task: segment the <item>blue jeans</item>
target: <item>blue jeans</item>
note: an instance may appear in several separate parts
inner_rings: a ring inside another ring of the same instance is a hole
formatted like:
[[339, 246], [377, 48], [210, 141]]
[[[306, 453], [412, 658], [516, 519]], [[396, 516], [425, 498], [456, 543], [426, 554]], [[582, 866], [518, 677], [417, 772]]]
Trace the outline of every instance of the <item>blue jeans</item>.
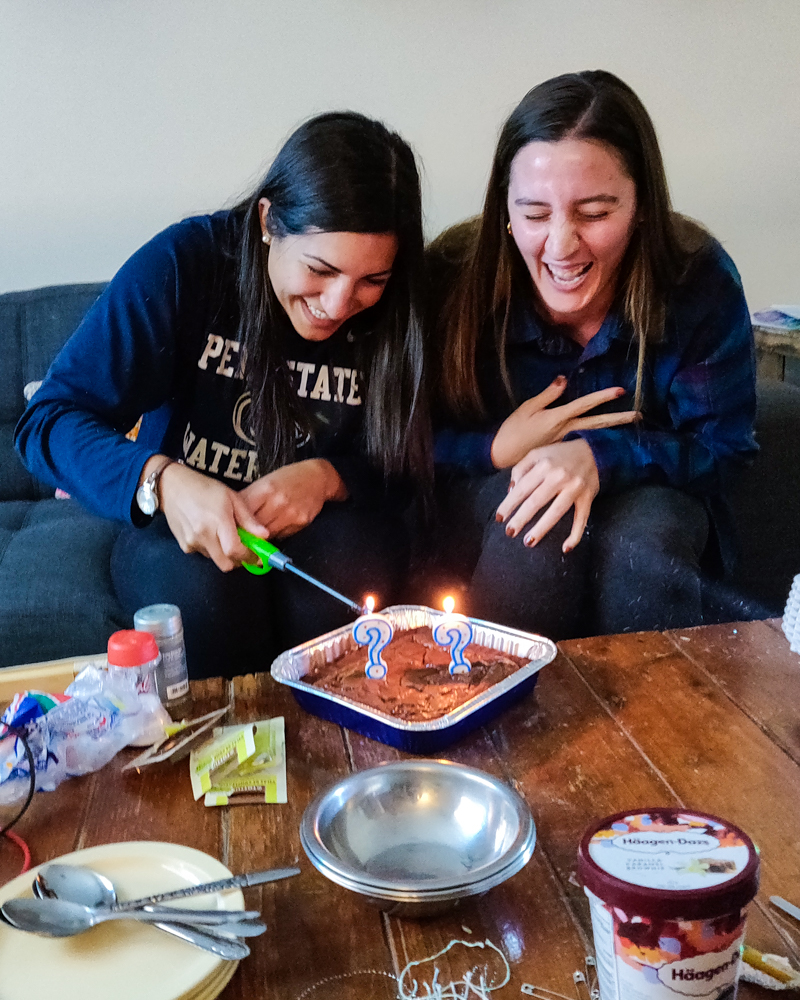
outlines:
[[521, 535], [508, 539], [504, 525], [495, 522], [495, 511], [508, 491], [508, 470], [484, 477], [452, 478], [438, 488], [440, 554], [445, 570], [471, 580], [466, 598], [470, 615], [559, 639], [597, 634], [685, 627], [702, 623], [701, 580], [700, 562], [710, 533], [708, 518], [703, 501], [677, 490], [652, 484], [595, 499], [586, 533], [578, 546], [565, 556], [560, 549], [572, 525], [572, 510], [532, 549], [524, 546]]

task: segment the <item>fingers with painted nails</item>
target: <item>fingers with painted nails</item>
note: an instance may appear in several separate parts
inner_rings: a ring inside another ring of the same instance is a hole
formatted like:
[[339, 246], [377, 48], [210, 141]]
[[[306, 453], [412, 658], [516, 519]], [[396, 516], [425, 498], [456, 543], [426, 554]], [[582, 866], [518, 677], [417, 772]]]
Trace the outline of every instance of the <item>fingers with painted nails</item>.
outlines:
[[510, 491], [498, 508], [496, 520], [506, 525], [506, 533], [513, 538], [524, 532], [523, 541], [529, 547], [535, 546], [573, 507], [574, 512], [571, 532], [561, 547], [564, 553], [571, 551], [579, 542], [585, 530], [593, 501], [599, 490], [599, 475], [591, 449], [584, 439], [576, 439], [533, 449], [512, 469]]

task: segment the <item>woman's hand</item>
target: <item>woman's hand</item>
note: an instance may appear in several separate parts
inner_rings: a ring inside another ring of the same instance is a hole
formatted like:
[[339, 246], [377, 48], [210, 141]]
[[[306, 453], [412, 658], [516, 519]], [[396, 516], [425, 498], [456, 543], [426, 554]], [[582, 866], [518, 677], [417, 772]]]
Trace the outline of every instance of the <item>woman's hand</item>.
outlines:
[[573, 528], [561, 548], [564, 553], [571, 551], [579, 542], [586, 527], [592, 503], [599, 490], [599, 475], [591, 449], [584, 439], [575, 439], [531, 450], [512, 470], [511, 479], [512, 485], [506, 498], [500, 505], [497, 512], [497, 520], [507, 524], [506, 533], [513, 537], [520, 533], [542, 508], [549, 503], [549, 507], [529, 530], [523, 539], [526, 545], [533, 546], [574, 506]]
[[346, 500], [348, 495], [345, 485], [332, 465], [324, 459], [309, 459], [283, 466], [262, 477], [244, 489], [239, 495], [262, 527], [261, 536], [275, 539], [293, 535], [315, 519], [327, 500]]
[[640, 418], [638, 411], [628, 411], [589, 416], [582, 416], [589, 410], [624, 395], [626, 391], [623, 387], [613, 387], [588, 394], [566, 404], [546, 409], [553, 402], [560, 397], [567, 385], [567, 379], [560, 375], [544, 391], [522, 403], [503, 423], [496, 434], [491, 447], [491, 459], [497, 469], [508, 468], [523, 460], [531, 450], [561, 441], [570, 431], [611, 427], [633, 422]]
[[237, 532], [239, 526], [260, 537], [266, 537], [265, 530], [251, 511], [240, 493], [232, 490], [223, 483], [193, 470], [182, 464], [172, 463], [162, 472], [158, 487], [160, 504], [172, 532], [184, 553], [198, 552], [213, 560], [220, 570], [228, 572], [252, 557], [251, 551], [242, 544]]

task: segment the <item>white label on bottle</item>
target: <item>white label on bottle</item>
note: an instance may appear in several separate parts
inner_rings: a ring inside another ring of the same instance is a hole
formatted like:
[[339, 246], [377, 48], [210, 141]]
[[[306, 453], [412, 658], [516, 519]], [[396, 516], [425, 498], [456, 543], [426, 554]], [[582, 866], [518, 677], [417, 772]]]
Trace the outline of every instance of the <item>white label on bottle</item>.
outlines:
[[189, 683], [186, 679], [174, 685], [167, 685], [166, 690], [168, 700], [173, 700], [186, 694], [189, 689]]

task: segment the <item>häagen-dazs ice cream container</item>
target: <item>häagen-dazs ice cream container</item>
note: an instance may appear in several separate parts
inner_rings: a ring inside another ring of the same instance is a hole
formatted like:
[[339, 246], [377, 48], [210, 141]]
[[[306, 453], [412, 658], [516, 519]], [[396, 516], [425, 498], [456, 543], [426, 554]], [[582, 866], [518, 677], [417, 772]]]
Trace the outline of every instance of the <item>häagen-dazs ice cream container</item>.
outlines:
[[590, 826], [579, 847], [578, 874], [590, 902], [601, 1000], [680, 1000], [681, 996], [709, 1000], [733, 1000], [736, 992], [747, 905], [757, 893], [760, 861], [751, 839], [733, 824], [714, 816], [675, 808], [651, 808], [613, 815]]

